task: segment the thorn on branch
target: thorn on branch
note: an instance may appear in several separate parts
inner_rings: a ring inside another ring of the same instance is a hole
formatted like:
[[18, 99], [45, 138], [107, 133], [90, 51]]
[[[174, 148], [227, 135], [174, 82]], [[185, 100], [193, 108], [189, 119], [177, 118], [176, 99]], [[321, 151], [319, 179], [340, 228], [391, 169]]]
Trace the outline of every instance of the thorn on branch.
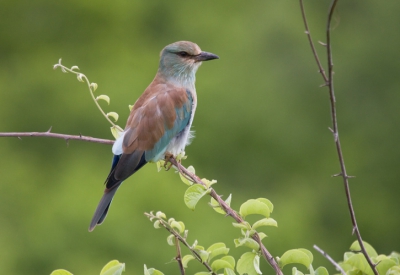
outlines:
[[339, 174], [335, 174], [330, 177], [337, 177], [342, 176], [342, 173], [337, 173]]
[[330, 133], [334, 133], [334, 130], [332, 128], [328, 127], [328, 129], [332, 132]]
[[[319, 87], [325, 87], [329, 86], [329, 83], [327, 82], [325, 83], [320, 85]], [[321, 73], [325, 71], [321, 71], [320, 69], [319, 73]]]
[[49, 131], [48, 129], [47, 133], [50, 133], [52, 129], [52, 126], [50, 126]]
[[321, 41], [318, 41], [319, 44], [325, 47], [327, 46], [327, 44]]
[[20, 140], [22, 140], [22, 138], [18, 136], [17, 138]]

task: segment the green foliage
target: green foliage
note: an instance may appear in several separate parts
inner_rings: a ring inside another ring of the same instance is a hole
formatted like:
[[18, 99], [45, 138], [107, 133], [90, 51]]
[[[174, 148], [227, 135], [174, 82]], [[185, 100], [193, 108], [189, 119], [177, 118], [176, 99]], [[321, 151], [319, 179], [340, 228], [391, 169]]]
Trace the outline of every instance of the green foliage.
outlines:
[[[125, 264], [120, 262], [116, 260], [113, 260], [109, 262], [101, 269], [100, 275], [121, 275], [124, 270], [125, 272]], [[71, 275], [73, 274], [63, 269], [59, 269], [52, 272], [50, 275]], [[152, 273], [151, 273], [149, 274], [154, 274]]]
[[[356, 240], [350, 247], [351, 251], [344, 253], [344, 260], [338, 264], [340, 265], [347, 274], [369, 275], [373, 275], [373, 272], [363, 254], [360, 253], [360, 245]], [[376, 268], [379, 274], [387, 274], [385, 275], [393, 274], [400, 275], [400, 254], [396, 252], [393, 252], [389, 255], [379, 255], [373, 247], [367, 242], [363, 242], [365, 248], [373, 263], [377, 264]]]

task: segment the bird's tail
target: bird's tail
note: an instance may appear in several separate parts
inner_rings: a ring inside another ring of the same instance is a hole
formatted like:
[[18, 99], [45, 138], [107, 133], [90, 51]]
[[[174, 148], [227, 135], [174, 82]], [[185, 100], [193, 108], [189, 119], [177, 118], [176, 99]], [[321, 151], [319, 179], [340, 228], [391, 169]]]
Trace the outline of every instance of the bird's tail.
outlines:
[[113, 198], [116, 192], [120, 185], [121, 185], [122, 181], [114, 185], [114, 187], [110, 189], [106, 189], [97, 207], [89, 227], [89, 232], [92, 232], [96, 226], [100, 224], [104, 221]]

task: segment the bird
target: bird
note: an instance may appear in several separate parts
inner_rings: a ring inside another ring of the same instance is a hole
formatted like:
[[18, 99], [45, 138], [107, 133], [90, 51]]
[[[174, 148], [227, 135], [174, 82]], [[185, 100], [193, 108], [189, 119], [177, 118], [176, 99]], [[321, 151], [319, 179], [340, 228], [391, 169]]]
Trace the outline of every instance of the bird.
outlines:
[[143, 93], [137, 100], [132, 108], [123, 132], [116, 140], [112, 148], [113, 156], [111, 169], [105, 183], [104, 193], [96, 209], [89, 227], [89, 232], [93, 231], [96, 226], [102, 224], [108, 213], [113, 197], [123, 181], [132, 175], [149, 162], [155, 162], [184, 152], [185, 146], [189, 144], [193, 136], [191, 128], [197, 105], [197, 97], [195, 85], [195, 74], [202, 62], [219, 58], [216, 54], [202, 51], [197, 44], [187, 41], [178, 41], [164, 47], [160, 54], [159, 66], [155, 77]]

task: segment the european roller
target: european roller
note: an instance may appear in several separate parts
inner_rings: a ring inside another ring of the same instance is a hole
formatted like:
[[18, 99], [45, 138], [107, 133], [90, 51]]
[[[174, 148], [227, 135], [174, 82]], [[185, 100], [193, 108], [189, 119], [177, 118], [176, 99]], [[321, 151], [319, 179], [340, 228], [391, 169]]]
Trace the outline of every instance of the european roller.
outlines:
[[176, 156], [185, 150], [185, 146], [189, 143], [192, 136], [190, 130], [197, 105], [197, 96], [195, 86], [195, 74], [202, 62], [219, 58], [217, 55], [202, 51], [197, 44], [187, 41], [180, 41], [166, 46], [161, 52], [158, 71], [154, 79], [135, 103], [131, 111], [124, 130], [113, 146], [112, 151], [114, 155], [111, 170], [105, 182], [106, 187], [103, 196], [98, 205], [90, 224], [89, 231], [93, 231], [96, 225], [100, 224], [104, 221], [115, 193], [122, 183], [125, 180], [149, 162], [156, 162], [170, 156]]

